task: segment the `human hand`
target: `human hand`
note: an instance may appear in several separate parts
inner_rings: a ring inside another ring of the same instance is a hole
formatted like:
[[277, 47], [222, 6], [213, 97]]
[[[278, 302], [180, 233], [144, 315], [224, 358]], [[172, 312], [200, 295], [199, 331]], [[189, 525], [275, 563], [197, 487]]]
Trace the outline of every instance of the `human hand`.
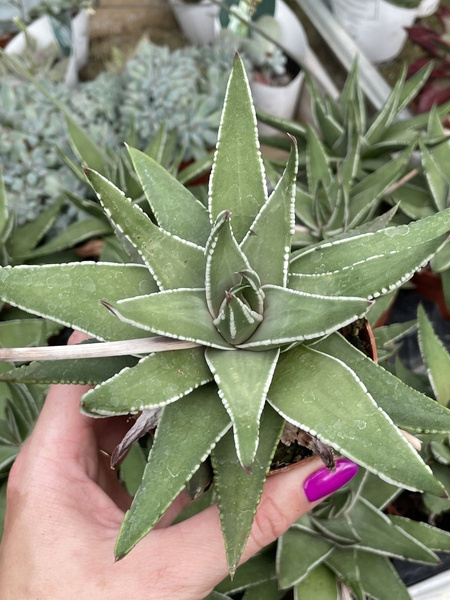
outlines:
[[[126, 510], [132, 501], [110, 468], [108, 457], [99, 452], [99, 448], [111, 453], [128, 428], [124, 419], [92, 419], [79, 413], [80, 398], [88, 386], [53, 385], [35, 428], [15, 462], [8, 481], [5, 529], [0, 551], [0, 595], [3, 600], [122, 600], [144, 597], [149, 600], [201, 600], [228, 574], [217, 506], [213, 506], [183, 522], [169, 526], [176, 516], [189, 501], [184, 493], [176, 500], [155, 529], [122, 561], [114, 563], [114, 545]], [[294, 521], [320, 502], [319, 496], [325, 496], [345, 484], [358, 471], [355, 464], [342, 460], [333, 474], [325, 470], [318, 458], [304, 460], [297, 468], [273, 476], [268, 479], [243, 558], [243, 562], [286, 531]], [[78, 343], [87, 337], [76, 332], [68, 343]]]

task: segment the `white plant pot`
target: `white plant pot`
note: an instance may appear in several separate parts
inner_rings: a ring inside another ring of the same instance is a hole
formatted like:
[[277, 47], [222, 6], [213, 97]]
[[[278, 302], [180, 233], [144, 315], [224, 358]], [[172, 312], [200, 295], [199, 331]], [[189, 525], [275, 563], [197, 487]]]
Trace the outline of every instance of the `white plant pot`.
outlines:
[[450, 596], [450, 569], [444, 572], [412, 586], [408, 588], [408, 592], [410, 593], [412, 600], [449, 600]]
[[370, 61], [376, 63], [387, 61], [396, 57], [400, 52], [407, 37], [407, 33], [404, 28], [412, 25], [418, 16], [423, 16], [431, 14], [436, 10], [439, 4], [439, 0], [423, 0], [420, 6], [416, 9], [407, 9], [396, 6], [384, 0], [334, 0], [330, 0], [331, 6], [336, 18], [353, 39], [361, 50]]
[[204, 45], [213, 42], [215, 38], [214, 22], [220, 10], [219, 6], [214, 4], [208, 0], [202, 0], [197, 4], [190, 4], [186, 3], [182, 0], [169, 0], [170, 5], [177, 21], [184, 34], [192, 44], [199, 45]]
[[[275, 116], [290, 119], [294, 118], [297, 108], [299, 98], [304, 78], [304, 72], [300, 71], [297, 75], [288, 85], [278, 87], [266, 85], [255, 81], [250, 83], [255, 106], [263, 111]], [[260, 135], [272, 135], [279, 134], [279, 131], [267, 125], [260, 123], [258, 127]]]
[[[288, 85], [278, 87], [270, 86], [257, 82], [250, 82], [254, 102], [256, 107], [275, 116], [291, 119], [295, 116], [299, 98], [304, 78], [304, 73], [302, 69], [298, 74]], [[301, 65], [305, 55], [305, 35], [304, 30], [296, 15], [283, 0], [276, 0], [274, 16], [280, 26], [280, 46]], [[273, 135], [280, 133], [273, 128], [260, 123], [258, 127], [260, 135]], [[220, 35], [221, 27], [219, 19], [217, 14], [214, 24], [216, 38]]]
[[[69, 59], [65, 78], [65, 82], [69, 87], [73, 87], [78, 82], [78, 71], [87, 63], [89, 43], [88, 26], [89, 20], [87, 10], [82, 10], [71, 20], [72, 36], [72, 53]], [[38, 50], [42, 50], [52, 45], [58, 46], [49, 17], [43, 16], [35, 21], [27, 27], [27, 34], [34, 39]], [[26, 37], [24, 32], [21, 32], [12, 39], [6, 46], [5, 51], [7, 54], [16, 55], [22, 54], [26, 48]]]

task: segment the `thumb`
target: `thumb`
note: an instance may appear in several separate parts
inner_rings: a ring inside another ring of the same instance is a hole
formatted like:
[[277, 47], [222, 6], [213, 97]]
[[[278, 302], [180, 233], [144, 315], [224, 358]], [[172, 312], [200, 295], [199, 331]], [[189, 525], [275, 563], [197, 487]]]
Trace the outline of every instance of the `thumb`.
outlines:
[[[318, 458], [311, 458], [301, 462], [298, 467], [269, 477], [265, 484], [261, 500], [241, 562], [244, 562], [265, 546], [276, 540], [280, 536], [300, 517], [308, 512], [327, 496], [342, 487], [356, 475], [358, 468], [356, 464], [346, 459], [338, 459], [336, 470], [330, 473]], [[164, 536], [173, 537], [173, 541], [183, 539], [183, 544], [161, 544], [162, 547], [171, 547], [171, 560], [181, 565], [189, 557], [189, 573], [194, 581], [202, 582], [207, 589], [214, 587], [228, 574], [226, 560], [225, 549], [220, 526], [218, 506], [212, 506], [195, 516], [160, 532]]]

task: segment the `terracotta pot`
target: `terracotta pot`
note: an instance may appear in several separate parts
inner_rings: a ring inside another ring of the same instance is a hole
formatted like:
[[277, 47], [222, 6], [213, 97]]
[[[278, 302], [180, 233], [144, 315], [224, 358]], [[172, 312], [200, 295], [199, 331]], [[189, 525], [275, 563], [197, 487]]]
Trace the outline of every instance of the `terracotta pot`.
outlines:
[[0, 47], [2, 48], [6, 47], [6, 46], [12, 38], [14, 34], [10, 33], [11, 34], [4, 34], [4, 35], [0, 37]]
[[412, 280], [416, 287], [417, 292], [422, 296], [436, 303], [439, 308], [442, 315], [446, 320], [450, 320], [450, 313], [445, 301], [442, 284], [440, 276], [429, 269], [425, 269], [415, 274]]

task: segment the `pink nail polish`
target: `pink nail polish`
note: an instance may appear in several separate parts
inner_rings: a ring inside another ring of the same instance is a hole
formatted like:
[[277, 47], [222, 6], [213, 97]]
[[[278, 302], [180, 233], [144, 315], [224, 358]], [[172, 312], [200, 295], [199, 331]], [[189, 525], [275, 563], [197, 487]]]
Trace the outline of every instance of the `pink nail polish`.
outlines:
[[311, 502], [318, 500], [334, 492], [342, 487], [352, 479], [358, 471], [358, 465], [347, 459], [338, 459], [336, 463], [336, 468], [334, 472], [329, 471], [326, 467], [321, 468], [309, 476], [304, 482], [303, 487], [308, 500]]

